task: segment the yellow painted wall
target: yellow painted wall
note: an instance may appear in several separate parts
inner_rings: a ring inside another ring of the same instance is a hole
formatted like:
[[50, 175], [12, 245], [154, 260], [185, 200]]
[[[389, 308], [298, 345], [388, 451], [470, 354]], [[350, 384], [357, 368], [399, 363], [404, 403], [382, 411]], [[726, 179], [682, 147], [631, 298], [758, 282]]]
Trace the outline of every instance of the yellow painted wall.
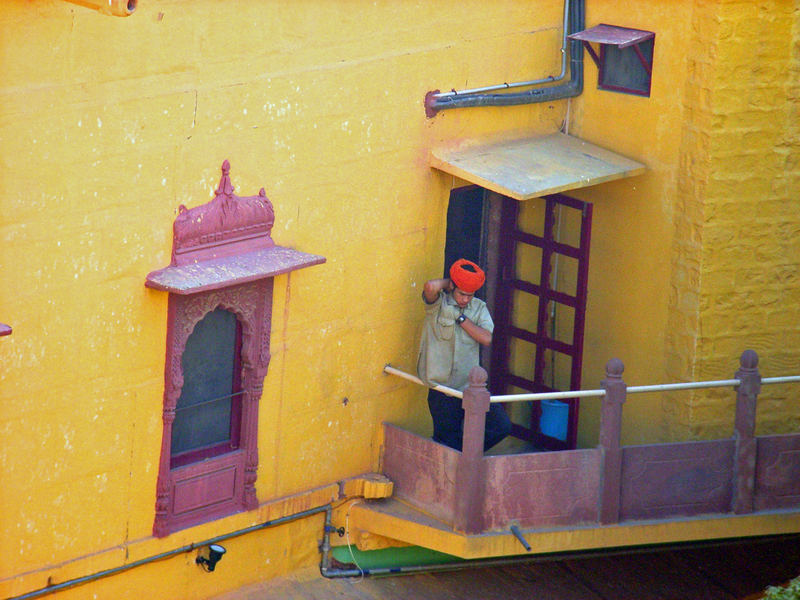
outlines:
[[[797, 374], [800, 354], [800, 146], [800, 15], [796, 2], [774, 1], [759, 6], [745, 3], [720, 3], [717, 14], [718, 39], [709, 106], [710, 125], [713, 132], [708, 149], [710, 166], [705, 191], [699, 301], [699, 325], [695, 371], [699, 379], [717, 379], [731, 372], [723, 357], [733, 355], [745, 345], [758, 351], [764, 376]], [[800, 421], [800, 400], [794, 386], [766, 387], [759, 402], [759, 430], [764, 433], [797, 431]], [[718, 397], [693, 396], [689, 404], [691, 433], [702, 438], [730, 428], [730, 413]]]
[[[272, 360], [261, 403], [257, 492], [262, 503], [378, 468], [378, 425], [385, 419], [424, 431], [430, 427], [422, 390], [380, 374], [387, 361], [411, 367], [416, 352], [421, 282], [440, 271], [448, 190], [454, 182], [431, 171], [426, 161], [431, 144], [461, 136], [508, 130], [553, 131], [563, 120], [564, 106], [461, 111], [426, 120], [422, 100], [429, 89], [481, 85], [558, 73], [561, 6], [508, 0], [487, 6], [485, 2], [283, 2], [144, 0], [131, 18], [115, 18], [59, 0], [9, 0], [0, 6], [0, 140], [2, 223], [0, 321], [13, 325], [13, 335], [0, 340], [1, 507], [0, 596], [6, 597], [120, 565], [259, 522], [258, 513], [237, 515], [155, 540], [151, 537], [161, 434], [167, 295], [144, 287], [145, 274], [168, 264], [176, 208], [209, 202], [226, 158], [238, 194], [255, 194], [262, 185], [276, 208], [276, 242], [327, 257], [328, 263], [276, 279], [272, 327]], [[198, 576], [193, 552], [64, 593], [63, 597], [133, 598], [156, 583], [164, 598], [197, 598], [317, 562], [321, 516], [229, 542], [229, 553], [215, 574]]]
[[[58, 0], [9, 0], [0, 6], [0, 83], [1, 321], [12, 325], [15, 333], [0, 340], [1, 517], [0, 596], [6, 597], [113, 567], [286, 514], [294, 504], [267, 509], [276, 498], [323, 488], [299, 502], [325, 503], [331, 483], [378, 467], [380, 422], [388, 420], [424, 433], [431, 429], [422, 390], [380, 374], [386, 361], [413, 369], [417, 347], [421, 283], [441, 271], [448, 190], [463, 183], [427, 167], [428, 150], [438, 143], [503, 132], [569, 132], [646, 163], [648, 174], [574, 194], [595, 203], [584, 387], [596, 387], [608, 357], [622, 357], [629, 384], [732, 374], [739, 349], [751, 345], [773, 357], [781, 371], [796, 363], [796, 236], [791, 236], [798, 179], [796, 106], [786, 101], [797, 84], [797, 60], [787, 50], [800, 34], [790, 1], [771, 3], [767, 16], [757, 13], [751, 40], [749, 2], [588, 2], [587, 25], [606, 22], [657, 31], [653, 94], [649, 99], [596, 90], [596, 69], [587, 59], [585, 93], [577, 99], [530, 106], [446, 111], [426, 120], [421, 103], [426, 92], [542, 77], [560, 70], [561, 2], [468, 1], [292, 2], [141, 0], [134, 16], [118, 19]], [[160, 446], [167, 294], [144, 288], [145, 275], [169, 262], [172, 224], [178, 205], [196, 206], [210, 200], [226, 157], [237, 193], [251, 195], [263, 186], [275, 207], [277, 243], [328, 257], [326, 264], [276, 278], [270, 366], [260, 407], [258, 493], [263, 508], [184, 530], [157, 541], [151, 537]], [[63, 598], [132, 598], [155, 584], [165, 598], [199, 598], [316, 563], [322, 520], [318, 516], [226, 542], [229, 552], [214, 575], [198, 575], [192, 552], [63, 593]], [[719, 404], [688, 396], [678, 406], [665, 399], [630, 400], [625, 409], [627, 443], [702, 434], [717, 426]], [[774, 177], [736, 183], [751, 212], [727, 213], [731, 179], [754, 144], [736, 133], [742, 90], [730, 83], [735, 70], [747, 82], [771, 84], [745, 103], [755, 133], [783, 123], [766, 150]], [[758, 247], [745, 283], [754, 283], [756, 260], [777, 272], [768, 311], [760, 283], [749, 288], [750, 310], [742, 320], [719, 308], [731, 296], [720, 280], [736, 258], [707, 243], [732, 232]], [[596, 412], [588, 399], [582, 413], [581, 444], [596, 444]], [[770, 216], [776, 236], [742, 227], [742, 220]], [[774, 104], [775, 113], [763, 114], [755, 106], [760, 100]], [[781, 66], [758, 71], [759, 65], [781, 57]], [[748, 342], [765, 327], [773, 333]]]
[[[586, 54], [584, 95], [572, 102], [571, 133], [645, 163], [648, 171], [643, 175], [580, 191], [574, 195], [594, 203], [584, 366], [584, 388], [595, 388], [605, 375], [605, 363], [614, 356], [624, 360], [624, 377], [630, 386], [671, 381], [664, 356], [670, 310], [670, 263], [678, 198], [677, 181], [680, 174], [680, 145], [685, 109], [687, 47], [692, 37], [691, 21], [687, 17], [693, 2], [680, 6], [666, 2], [626, 3], [627, 2], [588, 2], [587, 7], [587, 26], [606, 23], [656, 32], [651, 93], [650, 98], [599, 90], [597, 84], [598, 69]], [[630, 396], [624, 408], [623, 443], [648, 443], [662, 438], [666, 416], [662, 411], [658, 397]], [[599, 400], [582, 400], [580, 445], [596, 445]]]
[[[757, 4], [722, 0], [687, 3], [679, 8], [674, 2], [588, 2], [587, 26], [607, 22], [656, 32], [651, 98], [645, 98], [597, 90], [597, 69], [587, 56], [585, 93], [572, 103], [571, 133], [637, 159], [649, 166], [646, 175], [597, 187], [575, 195], [595, 202], [584, 376], [584, 387], [594, 387], [603, 376], [605, 361], [613, 355], [624, 360], [628, 385], [732, 378], [742, 351], [750, 347], [760, 353], [763, 376], [795, 374], [798, 362], [798, 263], [797, 232], [800, 227], [797, 199], [800, 188], [797, 83], [800, 78], [796, 49], [800, 27], [796, 4], [788, 0]], [[728, 436], [732, 433], [734, 393], [727, 390], [629, 396], [624, 412], [623, 443], [634, 443]], [[759, 432], [797, 430], [797, 394], [789, 388], [765, 387], [760, 401]], [[596, 444], [597, 403], [583, 401], [581, 444]]]

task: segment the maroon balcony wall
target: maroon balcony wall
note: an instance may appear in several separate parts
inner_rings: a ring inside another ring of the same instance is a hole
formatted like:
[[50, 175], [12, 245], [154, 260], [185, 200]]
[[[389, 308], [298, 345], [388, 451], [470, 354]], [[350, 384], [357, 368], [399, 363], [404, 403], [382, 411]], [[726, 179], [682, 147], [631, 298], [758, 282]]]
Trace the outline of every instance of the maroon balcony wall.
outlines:
[[438, 519], [452, 526], [455, 510], [455, 495], [456, 469], [462, 453], [448, 447], [384, 422], [385, 440], [385, 450], [383, 462], [383, 473], [394, 482], [393, 496], [407, 502]]
[[[481, 530], [505, 529], [512, 521], [523, 527], [536, 527], [597, 524], [602, 465], [601, 452], [597, 449], [524, 454], [485, 456], [486, 483]], [[623, 447], [620, 499], [620, 521], [731, 513], [735, 440], [721, 440]], [[394, 482], [396, 497], [450, 525], [455, 519], [456, 470], [461, 453], [413, 433], [385, 423], [386, 441], [383, 472]], [[755, 511], [800, 507], [800, 434], [758, 437], [758, 459], [756, 464]]]
[[596, 523], [598, 516], [597, 512], [600, 469], [600, 450], [592, 449], [527, 454], [486, 456], [486, 492], [483, 516], [485, 530], [507, 528], [512, 521], [523, 527], [570, 525], [581, 523]]
[[513, 524], [523, 527], [579, 526], [607, 524], [623, 521], [685, 518], [705, 514], [741, 514], [780, 509], [800, 510], [800, 434], [755, 437], [756, 402], [761, 383], [755, 352], [745, 351], [736, 377], [737, 404], [734, 435], [726, 439], [622, 447], [619, 443], [622, 408], [626, 400], [626, 387], [621, 378], [623, 363], [613, 360], [608, 363], [598, 448], [594, 449], [483, 456], [483, 418], [490, 404], [485, 372], [477, 366], [470, 375], [470, 385], [464, 392], [465, 423], [464, 452], [459, 452], [420, 436], [385, 423], [384, 473], [395, 482], [395, 496], [459, 531], [474, 533], [507, 528]]
[[800, 506], [800, 435], [792, 434], [757, 437], [757, 458], [755, 479], [754, 504], [755, 510], [765, 510], [787, 508], [795, 508]]
[[731, 505], [735, 441], [724, 440], [623, 447], [620, 508], [620, 520], [659, 518], [729, 512]]

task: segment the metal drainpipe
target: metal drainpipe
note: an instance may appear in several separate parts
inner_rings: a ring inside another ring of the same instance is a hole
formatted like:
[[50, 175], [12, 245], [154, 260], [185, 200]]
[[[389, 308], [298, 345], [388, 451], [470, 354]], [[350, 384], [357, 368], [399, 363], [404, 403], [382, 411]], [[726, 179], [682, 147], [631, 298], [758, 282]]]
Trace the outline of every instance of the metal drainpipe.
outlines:
[[[583, 89], [583, 47], [581, 41], [571, 40], [569, 45], [570, 51], [570, 78], [568, 82], [554, 86], [530, 89], [524, 92], [497, 94], [485, 94], [479, 93], [442, 96], [438, 90], [427, 94], [425, 100], [426, 115], [430, 118], [434, 116], [441, 110], [460, 108], [486, 106], [506, 106], [538, 103], [574, 97], [580, 95]], [[570, 3], [569, 16], [569, 30], [570, 34], [582, 31], [585, 27], [585, 0], [575, 0]]]
[[215, 537], [201, 542], [193, 543], [130, 563], [64, 582], [35, 590], [6, 600], [29, 600], [77, 586], [126, 571], [146, 564], [158, 561], [187, 552], [262, 529], [279, 525], [323, 512], [327, 513], [326, 522], [330, 519], [331, 504], [322, 506], [272, 520]]

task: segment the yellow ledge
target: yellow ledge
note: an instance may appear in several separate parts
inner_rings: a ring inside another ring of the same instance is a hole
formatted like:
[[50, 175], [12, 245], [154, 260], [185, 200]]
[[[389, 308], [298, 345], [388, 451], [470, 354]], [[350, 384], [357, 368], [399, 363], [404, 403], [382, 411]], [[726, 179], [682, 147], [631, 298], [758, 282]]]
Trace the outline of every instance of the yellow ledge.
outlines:
[[[614, 525], [522, 530], [523, 536], [532, 548], [531, 554], [539, 554], [632, 546], [675, 543], [730, 538], [796, 533], [800, 531], [800, 511], [776, 511], [751, 515], [718, 515], [686, 518], [681, 520], [647, 521], [628, 522]], [[396, 500], [384, 500], [375, 502], [362, 501], [349, 506], [349, 527], [412, 545], [416, 545], [466, 559], [488, 558], [524, 554], [525, 550], [518, 539], [509, 531], [493, 532], [475, 535], [466, 535], [455, 532], [446, 525], [420, 513]]]
[[369, 473], [349, 479], [342, 482], [341, 496], [346, 498], [355, 497], [362, 497], [367, 499], [384, 498], [391, 497], [393, 490], [393, 482], [384, 475], [375, 473]]

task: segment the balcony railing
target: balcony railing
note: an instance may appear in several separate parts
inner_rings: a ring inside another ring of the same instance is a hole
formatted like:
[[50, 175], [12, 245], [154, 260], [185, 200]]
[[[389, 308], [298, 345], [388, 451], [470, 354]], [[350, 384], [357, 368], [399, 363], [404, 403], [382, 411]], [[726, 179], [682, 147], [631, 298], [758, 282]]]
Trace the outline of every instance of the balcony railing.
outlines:
[[[451, 389], [452, 395], [462, 395], [465, 414], [463, 448], [460, 452], [386, 423], [383, 472], [394, 481], [395, 496], [465, 533], [478, 533], [517, 525], [527, 528], [608, 524], [634, 520], [688, 517], [706, 514], [746, 514], [769, 510], [800, 509], [800, 434], [755, 436], [756, 404], [762, 384], [800, 382], [800, 376], [761, 378], [755, 351], [743, 352], [734, 380], [628, 387], [622, 379], [623, 363], [615, 358], [607, 363], [603, 389], [491, 397], [486, 387], [487, 372], [478, 366], [471, 371], [469, 387], [461, 394]], [[526, 401], [584, 396], [602, 397], [601, 418], [598, 447], [587, 449], [485, 456], [483, 452], [484, 423], [490, 402]], [[631, 446], [620, 445], [622, 410], [628, 393], [733, 386], [737, 398], [733, 436], [725, 439]], [[386, 372], [396, 375], [402, 373], [387, 365]], [[403, 372], [405, 379], [419, 380]]]

